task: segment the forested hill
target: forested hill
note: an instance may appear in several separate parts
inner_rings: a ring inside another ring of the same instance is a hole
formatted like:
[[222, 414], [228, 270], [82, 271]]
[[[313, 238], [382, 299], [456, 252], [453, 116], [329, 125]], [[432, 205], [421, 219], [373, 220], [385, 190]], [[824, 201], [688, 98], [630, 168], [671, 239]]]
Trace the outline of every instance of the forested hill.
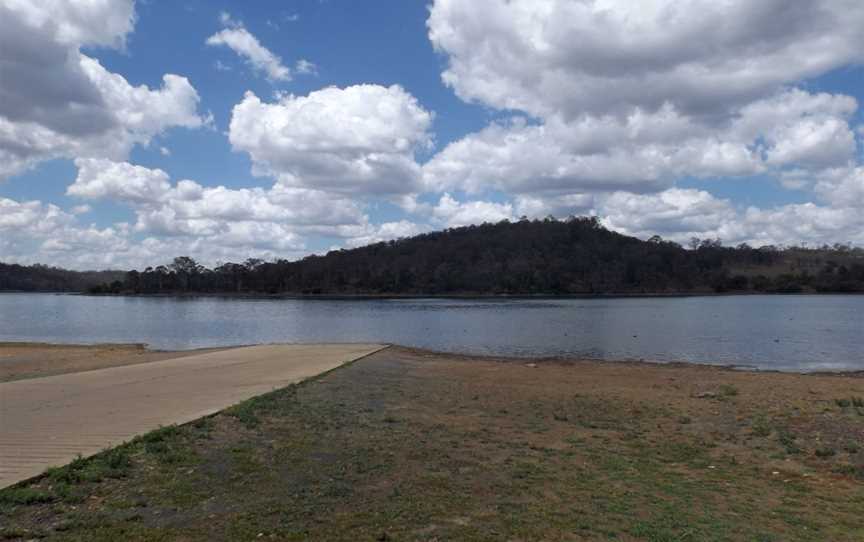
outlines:
[[95, 288], [96, 293], [219, 293], [425, 295], [472, 294], [486, 295], [555, 294], [619, 294], [725, 292], [864, 292], [864, 250], [837, 245], [818, 249], [737, 246], [724, 248], [719, 240], [693, 240], [691, 251], [657, 237], [644, 241], [607, 230], [594, 218], [572, 218], [562, 221], [555, 220], [508, 222], [464, 227], [305, 258], [296, 262], [248, 260], [244, 263], [228, 263], [209, 270], [187, 257], [176, 258], [172, 264], [129, 273], [124, 281]]
[[127, 274], [122, 271], [91, 271], [83, 272], [73, 271], [36, 264], [29, 266], [0, 263], [0, 291], [83, 291], [97, 286], [104, 283], [111, 283], [119, 280], [122, 281]]

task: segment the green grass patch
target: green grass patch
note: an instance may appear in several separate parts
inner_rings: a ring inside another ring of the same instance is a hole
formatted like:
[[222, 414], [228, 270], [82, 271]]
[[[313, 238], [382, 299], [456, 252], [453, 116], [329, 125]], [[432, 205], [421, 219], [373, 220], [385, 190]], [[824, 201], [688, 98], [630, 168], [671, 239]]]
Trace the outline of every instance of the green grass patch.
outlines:
[[814, 455], [819, 458], [824, 459], [834, 457], [837, 453], [835, 448], [829, 447], [822, 447], [818, 448], [814, 451]]
[[787, 429], [782, 429], [778, 431], [778, 441], [787, 453], [791, 455], [799, 454], [803, 451], [797, 442], [797, 436]]
[[761, 415], [753, 419], [752, 426], [751, 425], [754, 436], [765, 438], [764, 437], [769, 437], [773, 430], [771, 425], [768, 419], [763, 415]]
[[0, 491], [0, 504], [7, 505], [28, 505], [40, 503], [46, 503], [55, 500], [55, 496], [48, 492], [32, 488], [25, 487], [21, 488], [10, 488]]
[[737, 387], [731, 384], [724, 384], [719, 387], [721, 397], [731, 398], [739, 395], [739, 391]]

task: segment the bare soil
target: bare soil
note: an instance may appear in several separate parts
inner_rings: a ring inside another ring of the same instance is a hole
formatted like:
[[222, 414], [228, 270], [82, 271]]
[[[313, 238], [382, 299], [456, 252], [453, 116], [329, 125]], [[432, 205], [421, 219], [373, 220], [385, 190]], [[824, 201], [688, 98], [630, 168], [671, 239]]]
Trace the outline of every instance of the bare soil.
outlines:
[[148, 349], [142, 344], [72, 345], [56, 345], [40, 343], [0, 343], [0, 382], [77, 372], [170, 359], [220, 350], [222, 349], [205, 349], [182, 351], [156, 351]]

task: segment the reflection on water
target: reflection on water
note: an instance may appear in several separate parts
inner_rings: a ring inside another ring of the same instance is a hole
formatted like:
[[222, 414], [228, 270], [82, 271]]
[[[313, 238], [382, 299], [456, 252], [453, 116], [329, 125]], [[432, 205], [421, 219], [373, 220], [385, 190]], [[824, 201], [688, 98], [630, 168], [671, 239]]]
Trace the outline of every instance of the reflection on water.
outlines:
[[729, 364], [779, 370], [827, 370], [864, 369], [864, 296], [762, 296], [572, 299], [491, 299], [294, 300], [266, 299], [100, 297], [43, 294], [0, 294], [0, 340], [66, 343], [141, 342], [162, 350], [274, 342], [385, 342], [453, 352], [523, 356], [575, 356], [608, 359], [636, 359]]

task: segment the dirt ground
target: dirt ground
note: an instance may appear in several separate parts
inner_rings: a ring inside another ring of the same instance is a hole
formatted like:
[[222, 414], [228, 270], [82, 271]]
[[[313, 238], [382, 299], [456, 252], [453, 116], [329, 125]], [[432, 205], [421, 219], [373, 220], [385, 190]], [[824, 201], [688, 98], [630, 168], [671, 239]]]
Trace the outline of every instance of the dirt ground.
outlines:
[[211, 417], [177, 428], [167, 428], [24, 485], [0, 492], [0, 535], [12, 540], [40, 537], [61, 540], [443, 540], [858, 541], [864, 538], [864, 380], [859, 376], [752, 373], [713, 367], [558, 360], [520, 360], [456, 356], [392, 347], [310, 381], [251, 400]]
[[170, 351], [155, 351], [147, 349], [144, 345], [134, 344], [94, 345], [81, 346], [73, 345], [54, 345], [39, 343], [0, 343], [0, 382], [29, 378], [69, 373], [176, 358], [219, 350], [220, 349], [204, 349], [174, 352]]

